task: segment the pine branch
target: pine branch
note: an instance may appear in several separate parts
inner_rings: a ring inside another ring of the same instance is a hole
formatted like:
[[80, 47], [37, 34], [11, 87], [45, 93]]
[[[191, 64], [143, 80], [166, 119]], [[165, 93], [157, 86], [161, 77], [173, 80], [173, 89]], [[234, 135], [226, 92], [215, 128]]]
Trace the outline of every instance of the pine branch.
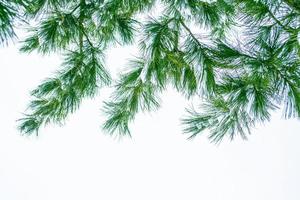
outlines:
[[180, 22], [181, 24], [184, 28], [194, 40], [194, 42], [195, 40], [197, 44], [201, 47], [202, 47], [202, 45], [195, 36], [189, 28], [184, 22], [181, 18]]
[[64, 122], [69, 114], [71, 114], [77, 110], [82, 100], [87, 97], [92, 97], [96, 95], [98, 87], [110, 84], [110, 78], [101, 61], [98, 57], [99, 50], [84, 44], [83, 45], [82, 49], [67, 54], [61, 70], [57, 72], [55, 77], [46, 80], [31, 93], [35, 98], [29, 106], [30, 114], [25, 115], [25, 117], [21, 119], [19, 129], [23, 132], [27, 134], [37, 133], [41, 126], [51, 123], [56, 123], [60, 124]]
[[281, 22], [278, 18], [277, 20], [277, 16], [276, 18], [275, 16], [270, 10], [269, 8], [268, 10], [267, 10], [270, 17], [280, 26], [286, 31], [289, 32], [293, 31], [293, 29], [289, 27], [288, 27], [282, 23]]
[[[65, 61], [58, 72], [38, 86], [32, 93], [33, 99], [29, 106], [28, 112], [20, 122], [20, 128], [23, 133], [31, 134], [49, 123], [64, 123], [69, 115], [77, 110], [82, 100], [96, 95], [99, 87], [111, 84], [110, 76], [104, 67], [103, 52], [115, 44], [124, 45], [132, 44], [140, 37], [140, 58], [134, 61], [128, 72], [120, 75], [110, 99], [105, 102], [104, 111], [108, 117], [103, 127], [109, 134], [130, 135], [130, 124], [139, 112], [155, 110], [159, 107], [159, 93], [170, 85], [187, 98], [196, 96], [203, 99], [205, 103], [200, 111], [188, 110], [189, 116], [183, 120], [185, 130], [192, 138], [208, 129], [210, 141], [218, 143], [226, 137], [232, 139], [239, 135], [246, 140], [253, 126], [270, 120], [271, 111], [283, 106], [285, 117], [300, 117], [300, 110], [299, 29], [299, 7], [296, 0], [273, 1], [254, 0], [214, 1], [210, 2], [194, 1], [162, 0], [165, 10], [156, 18], [145, 21], [139, 16], [148, 14], [149, 9], [155, 9], [155, 1], [149, 0], [65, 1], [55, 0], [47, 1], [43, 0], [26, 2], [27, 7], [26, 20], [34, 20], [36, 25], [29, 30], [30, 35], [23, 43], [21, 51], [30, 53], [35, 50], [39, 53], [66, 53]], [[2, 43], [14, 36], [14, 22], [18, 17], [17, 8], [26, 6], [0, 0], [0, 19], [3, 25], [0, 29], [0, 39]], [[208, 36], [204, 38], [197, 37], [193, 28], [206, 32]]]
[[157, 109], [159, 106], [159, 99], [156, 95], [157, 91], [156, 87], [148, 80], [144, 81], [142, 79], [142, 73], [145, 65], [145, 61], [141, 60], [132, 61], [131, 63], [132, 69], [127, 73], [122, 75], [119, 81], [115, 87], [117, 87], [111, 98], [111, 101], [105, 103], [104, 111], [108, 117], [108, 118], [103, 125], [103, 129], [107, 131], [110, 135], [117, 133], [119, 136], [126, 135], [130, 136], [129, 123], [134, 120], [136, 114], [140, 111], [149, 111]]

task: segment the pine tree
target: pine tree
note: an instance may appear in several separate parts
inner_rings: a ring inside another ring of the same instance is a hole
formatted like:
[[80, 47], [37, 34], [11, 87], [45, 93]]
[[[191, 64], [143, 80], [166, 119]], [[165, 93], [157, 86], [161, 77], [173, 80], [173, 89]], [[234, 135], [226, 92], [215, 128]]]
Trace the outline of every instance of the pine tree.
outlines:
[[[300, 117], [300, 45], [299, 41], [300, 23], [300, 0], [217, 0], [213, 1], [185, 0], [84, 0], [36, 0], [29, 3], [24, 14], [26, 20], [34, 20], [36, 25], [31, 28], [31, 34], [23, 43], [21, 51], [29, 53], [35, 51], [44, 54], [59, 52], [64, 54], [64, 61], [60, 69], [52, 77], [47, 79], [31, 92], [33, 99], [29, 106], [30, 112], [20, 120], [20, 130], [26, 134], [38, 133], [39, 128], [50, 123], [63, 123], [69, 114], [77, 110], [82, 100], [97, 95], [98, 89], [113, 83], [104, 63], [105, 50], [116, 44], [124, 45], [138, 43], [140, 50], [139, 54], [130, 62], [128, 71], [120, 76], [118, 80], [113, 82], [115, 89], [110, 99], [105, 103], [104, 110], [108, 118], [102, 126], [109, 134], [130, 135], [129, 124], [138, 112], [157, 110], [160, 105], [160, 93], [170, 85], [187, 98], [194, 97], [200, 98], [203, 102], [197, 109], [187, 109], [188, 116], [182, 120], [185, 132], [192, 138], [205, 130], [209, 130], [211, 141], [218, 143], [226, 136], [232, 139], [237, 135], [246, 138], [255, 125], [270, 120], [270, 111], [282, 108], [285, 118]], [[149, 12], [157, 7], [164, 8], [158, 16], [149, 16]], [[1, 20], [8, 26], [11, 34], [10, 16], [5, 18], [1, 10]], [[138, 37], [139, 41], [134, 40]]]

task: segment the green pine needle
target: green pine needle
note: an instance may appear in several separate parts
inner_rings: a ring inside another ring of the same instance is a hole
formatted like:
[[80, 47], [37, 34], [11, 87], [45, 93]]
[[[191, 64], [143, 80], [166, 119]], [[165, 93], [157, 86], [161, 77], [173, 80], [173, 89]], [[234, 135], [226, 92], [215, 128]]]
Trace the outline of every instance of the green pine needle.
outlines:
[[[200, 98], [204, 102], [199, 109], [187, 110], [188, 116], [183, 119], [184, 131], [192, 138], [207, 131], [212, 142], [218, 143], [226, 137], [232, 140], [237, 136], [246, 139], [254, 126], [271, 120], [272, 111], [282, 108], [284, 118], [300, 118], [300, 45], [299, 41], [300, 27], [300, 9], [298, 0], [229, 0], [202, 1], [196, 0], [81, 0], [68, 1], [64, 0], [10, 1], [0, 0], [0, 43], [3, 44], [15, 37], [15, 23], [29, 22], [29, 35], [22, 43], [21, 51], [29, 53], [36, 51], [41, 54], [62, 53], [65, 57], [60, 70], [40, 84], [31, 94], [32, 98], [28, 111], [20, 121], [19, 129], [25, 134], [37, 133], [41, 127], [51, 123], [64, 123], [69, 115], [75, 112], [83, 99], [93, 97], [98, 94], [98, 89], [114, 83], [114, 91], [109, 100], [105, 101], [104, 109], [107, 119], [102, 126], [110, 135], [131, 135], [129, 127], [139, 112], [158, 110], [160, 103], [159, 94], [170, 85], [187, 98]], [[104, 64], [104, 52], [115, 44], [122, 45], [135, 44], [138, 43], [140, 51], [136, 59], [132, 61], [127, 72], [121, 74], [117, 81], [113, 82]], [[154, 16], [150, 16], [150, 11], [156, 10], [158, 6], [164, 11]]]

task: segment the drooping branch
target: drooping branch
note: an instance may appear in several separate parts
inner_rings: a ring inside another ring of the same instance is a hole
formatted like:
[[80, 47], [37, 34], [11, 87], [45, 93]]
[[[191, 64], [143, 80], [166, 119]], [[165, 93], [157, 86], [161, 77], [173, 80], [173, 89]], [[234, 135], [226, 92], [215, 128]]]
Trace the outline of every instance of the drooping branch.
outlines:
[[[300, 69], [291, 66], [299, 66], [298, 42], [297, 37], [299, 26], [300, 0], [283, 0], [274, 6], [274, 1], [264, 1], [248, 0], [203, 2], [193, 1], [162, 0], [166, 8], [159, 16], [146, 21], [140, 19], [137, 14], [148, 14], [149, 8], [154, 5], [152, 0], [123, 0], [91, 1], [87, 0], [65, 1], [56, 0], [32, 5], [38, 14], [42, 14], [40, 25], [24, 43], [23, 52], [29, 52], [36, 50], [41, 53], [50, 53], [59, 50], [71, 50], [66, 56], [62, 68], [54, 76], [43, 83], [32, 93], [34, 99], [30, 105], [31, 112], [21, 120], [20, 130], [28, 135], [49, 123], [63, 123], [68, 115], [77, 110], [82, 99], [94, 96], [100, 86], [108, 85], [110, 81], [109, 74], [105, 69], [103, 60], [105, 49], [116, 43], [122, 44], [133, 44], [136, 38], [134, 34], [139, 33], [143, 36], [140, 45], [141, 57], [135, 61], [129, 72], [120, 76], [111, 99], [104, 106], [108, 119], [102, 128], [112, 134], [116, 132], [120, 135], [130, 135], [128, 124], [134, 120], [136, 114], [141, 111], [148, 111], [157, 109], [159, 105], [158, 93], [170, 83], [188, 98], [198, 94], [209, 102], [204, 112], [192, 113], [191, 117], [184, 121], [187, 126], [186, 131], [194, 136], [206, 129], [211, 130], [211, 141], [219, 141], [226, 136], [232, 138], [238, 134], [245, 138], [255, 121], [263, 122], [269, 120], [269, 111], [276, 106], [286, 106], [285, 113], [289, 116], [300, 117]], [[201, 38], [193, 31], [194, 27], [206, 29], [213, 37]], [[229, 29], [242, 25], [239, 30], [244, 31], [234, 36]], [[137, 30], [137, 24], [142, 24], [143, 31]]]

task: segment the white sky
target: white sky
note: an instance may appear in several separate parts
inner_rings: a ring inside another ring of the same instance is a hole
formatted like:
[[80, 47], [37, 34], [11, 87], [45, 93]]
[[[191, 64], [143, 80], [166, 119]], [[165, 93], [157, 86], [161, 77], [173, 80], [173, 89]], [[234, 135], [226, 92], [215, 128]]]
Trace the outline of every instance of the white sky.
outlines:
[[[300, 200], [300, 194], [299, 188], [300, 182], [300, 159], [299, 155], [300, 123], [296, 120], [290, 120], [286, 121], [280, 118], [280, 113], [275, 115], [271, 122], [254, 130], [248, 141], [236, 140], [232, 142], [225, 141], [219, 146], [211, 145], [204, 134], [193, 140], [186, 140], [187, 136], [182, 134], [179, 118], [183, 116], [185, 106], [189, 105], [187, 101], [173, 90], [167, 91], [163, 96], [162, 108], [157, 112], [149, 114], [139, 114], [131, 127], [133, 138], [118, 140], [102, 133], [100, 127], [105, 118], [100, 111], [103, 100], [108, 98], [110, 89], [101, 89], [99, 97], [92, 100], [85, 100], [79, 111], [70, 117], [66, 125], [62, 127], [53, 126], [41, 130], [39, 138], [21, 137], [16, 129], [16, 120], [20, 117], [30, 99], [29, 91], [35, 88], [40, 82], [58, 68], [60, 62], [58, 57], [19, 54], [17, 48], [11, 44], [11, 48], [0, 48], [0, 62], [1, 66], [0, 81], [0, 88], [1, 94], [0, 101], [0, 200], [118, 200], [122, 199], [139, 200], [279, 200]], [[119, 48], [111, 51], [107, 58], [107, 65], [114, 74], [121, 71], [130, 56], [135, 50], [131, 48]]]

